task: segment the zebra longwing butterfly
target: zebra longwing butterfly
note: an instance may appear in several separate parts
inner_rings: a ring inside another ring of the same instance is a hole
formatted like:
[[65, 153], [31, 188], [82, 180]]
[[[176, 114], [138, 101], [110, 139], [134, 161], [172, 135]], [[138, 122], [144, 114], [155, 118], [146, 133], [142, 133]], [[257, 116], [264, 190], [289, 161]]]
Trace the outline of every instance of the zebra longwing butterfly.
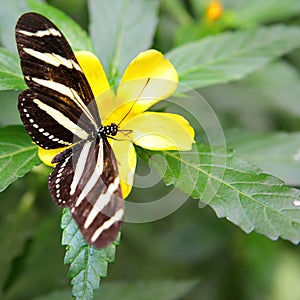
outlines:
[[30, 12], [22, 15], [17, 22], [15, 30], [17, 45], [25, 81], [29, 89], [22, 92], [18, 98], [18, 107], [20, 115], [26, 129], [35, 143], [45, 149], [56, 149], [69, 146], [54, 158], [52, 162], [57, 163], [49, 177], [48, 188], [53, 199], [59, 206], [70, 208], [71, 213], [86, 241], [98, 248], [105, 247], [114, 241], [119, 231], [124, 210], [124, 204], [121, 191], [116, 159], [108, 141], [108, 137], [115, 136], [119, 127], [113, 123], [108, 126], [102, 126], [94, 96], [86, 78], [69, 44], [63, 34], [50, 20], [39, 14]]

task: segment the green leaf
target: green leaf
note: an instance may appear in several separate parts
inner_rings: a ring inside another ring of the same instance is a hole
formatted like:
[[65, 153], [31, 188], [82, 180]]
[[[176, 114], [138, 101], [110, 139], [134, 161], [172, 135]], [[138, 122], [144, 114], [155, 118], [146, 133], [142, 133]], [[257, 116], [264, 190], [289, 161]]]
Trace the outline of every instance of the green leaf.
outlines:
[[17, 89], [21, 90], [26, 88], [26, 87], [20, 67], [19, 60], [17, 56], [2, 48], [0, 48], [0, 90], [4, 90]]
[[285, 19], [291, 18], [299, 15], [300, 11], [300, 2], [297, 0], [287, 0], [283, 1], [271, 0], [263, 0], [265, 1], [255, 0], [251, 1], [245, 0], [226, 0], [225, 10], [231, 11], [233, 12], [234, 24], [241, 27], [245, 27], [258, 25], [264, 23], [268, 23]]
[[2, 127], [10, 125], [17, 125], [21, 124], [20, 116], [19, 112], [17, 108], [18, 96], [21, 92], [18, 90], [9, 90], [5, 91], [1, 91], [0, 94], [0, 127]]
[[7, 49], [13, 52], [17, 51], [15, 39], [15, 31], [14, 33], [16, 23], [19, 16], [25, 12], [29, 10], [26, 4], [26, 1], [8, 1], [4, 4], [6, 5], [1, 5], [0, 16], [0, 24], [1, 32], [0, 37], [1, 41], [1, 45]]
[[196, 144], [191, 152], [155, 152], [151, 160], [152, 165], [163, 178], [166, 184], [172, 184], [195, 199], [199, 199], [204, 203], [210, 205], [215, 211], [218, 217], [225, 217], [248, 233], [254, 230], [274, 240], [280, 237], [299, 244], [300, 239], [300, 191], [296, 189], [285, 186], [283, 182], [275, 177], [264, 173], [240, 157], [234, 152], [219, 148], [210, 149], [207, 145]]
[[163, 0], [162, 3], [163, 9], [169, 13], [179, 24], [189, 24], [193, 23], [193, 19], [189, 13], [186, 9], [185, 5], [182, 1], [178, 0], [174, 0], [171, 2], [172, 1]]
[[300, 29], [297, 27], [281, 25], [275, 25], [268, 27], [246, 31], [230, 32], [210, 37], [175, 48], [166, 54], [166, 57], [170, 59], [179, 73], [179, 78], [180, 82], [194, 88], [198, 88], [220, 83], [225, 83], [233, 80], [237, 80], [258, 69], [263, 67], [273, 59], [282, 55], [300, 46]]
[[90, 26], [90, 34], [98, 55], [110, 79], [122, 74], [125, 68], [132, 59], [140, 52], [147, 49], [151, 46], [156, 27], [158, 20], [157, 14], [159, 1], [155, 0], [142, 0], [138, 1], [130, 0], [89, 0]]
[[257, 131], [265, 131], [272, 127], [278, 127], [278, 123], [284, 124], [285, 131], [292, 128], [294, 121], [297, 126], [300, 113], [299, 99], [300, 91], [300, 78], [298, 70], [283, 60], [279, 60], [271, 63], [264, 68], [253, 73], [240, 81], [223, 85], [212, 86], [201, 90], [201, 94], [207, 99], [214, 109], [221, 120], [223, 127], [227, 123], [231, 127], [245, 127]]
[[99, 289], [100, 277], [106, 277], [107, 273], [108, 263], [114, 261], [115, 254], [119, 239], [111, 245], [103, 249], [97, 249], [87, 244], [81, 234], [76, 223], [73, 219], [69, 210], [65, 209], [63, 213], [61, 225], [63, 232], [62, 244], [66, 246], [66, 253], [64, 261], [65, 264], [70, 264], [69, 274], [68, 275], [71, 280], [73, 290], [72, 294], [78, 299], [92, 299], [94, 290]]
[[90, 40], [87, 34], [74, 20], [58, 9], [53, 7], [42, 1], [35, 0], [17, 1], [13, 1], [9, 1], [4, 5], [2, 7], [0, 11], [0, 18], [1, 36], [2, 44], [7, 48], [13, 51], [16, 50], [14, 34], [14, 28], [18, 17], [23, 13], [30, 11], [34, 11], [39, 13], [51, 19], [59, 28], [64, 34], [67, 38], [69, 42], [74, 50], [85, 50], [94, 51]]
[[9, 126], [1, 128], [0, 129], [0, 191], [2, 191], [10, 184], [27, 173], [36, 165], [40, 163], [37, 153], [37, 146], [33, 144], [30, 138], [23, 128], [22, 126]]
[[299, 96], [300, 94], [300, 77], [297, 69], [286, 62], [282, 61], [276, 61], [265, 68], [252, 74], [240, 83], [251, 92], [251, 89], [261, 95], [258, 100], [269, 106], [271, 112], [276, 108], [281, 114], [284, 112], [288, 113], [294, 116], [300, 116]]
[[257, 166], [265, 172], [269, 173], [285, 181], [287, 184], [295, 186], [300, 186], [300, 133], [298, 132], [291, 133], [279, 132], [253, 132], [241, 130], [231, 130], [225, 132], [227, 145], [228, 147], [236, 149], [239, 153], [249, 161]]
[[[127, 282], [123, 281], [119, 282], [108, 282], [102, 287], [101, 291], [95, 292], [95, 299], [116, 300], [114, 299], [131, 300], [157, 300], [157, 294], [160, 300], [169, 300], [184, 299], [181, 297], [184, 297], [195, 288], [198, 283], [198, 280], [164, 280], [166, 279], [158, 281], [135, 281]], [[70, 292], [63, 290], [65, 291], [60, 291], [54, 292], [48, 295], [33, 299], [35, 300], [50, 300], [73, 299], [67, 294]]]
[[45, 3], [34, 0], [27, 0], [27, 3], [30, 9], [43, 15], [50, 19], [63, 33], [67, 39], [74, 51], [75, 50], [84, 50], [93, 51], [92, 44], [87, 33], [71, 18], [61, 11]]

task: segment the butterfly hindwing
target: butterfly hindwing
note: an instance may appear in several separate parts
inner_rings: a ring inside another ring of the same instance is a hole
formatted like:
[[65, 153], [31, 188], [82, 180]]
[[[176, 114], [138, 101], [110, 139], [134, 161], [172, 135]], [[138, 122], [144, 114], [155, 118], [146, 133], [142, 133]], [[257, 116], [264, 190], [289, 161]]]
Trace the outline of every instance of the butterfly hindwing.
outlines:
[[111, 148], [106, 138], [101, 138], [98, 142], [92, 141], [87, 142], [81, 147], [74, 147], [71, 155], [57, 165], [49, 178], [49, 189], [52, 197], [58, 205], [70, 208], [73, 217], [87, 242], [98, 247], [104, 247], [113, 242], [121, 226], [121, 221], [124, 211], [124, 202], [122, 197], [116, 161]]
[[[48, 114], [52, 121], [59, 123], [56, 127], [65, 126], [65, 131], [69, 131], [72, 126], [69, 120], [77, 126], [90, 133], [101, 125], [99, 115], [94, 98], [93, 94], [85, 76], [69, 44], [59, 29], [48, 19], [36, 13], [26, 13], [19, 18], [15, 30], [18, 49], [21, 62], [21, 66], [25, 81], [29, 88], [30, 94], [35, 94], [42, 103], [36, 108], [37, 112], [41, 110], [41, 115]], [[22, 98], [29, 106], [33, 98], [23, 93]], [[39, 125], [41, 117], [34, 121]], [[36, 142], [38, 139], [31, 134], [31, 135]], [[50, 135], [55, 135], [55, 132], [49, 132]], [[21, 117], [24, 112], [20, 109]], [[24, 117], [26, 124], [30, 125]], [[52, 116], [64, 116], [56, 118]], [[55, 144], [52, 148], [57, 148]]]

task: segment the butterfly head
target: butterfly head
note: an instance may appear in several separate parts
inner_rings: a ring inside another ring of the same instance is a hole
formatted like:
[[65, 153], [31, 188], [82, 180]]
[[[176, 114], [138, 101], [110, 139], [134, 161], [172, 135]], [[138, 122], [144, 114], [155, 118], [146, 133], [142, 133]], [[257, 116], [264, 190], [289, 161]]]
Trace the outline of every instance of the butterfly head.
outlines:
[[106, 126], [102, 126], [99, 128], [98, 135], [103, 136], [103, 135], [106, 136], [116, 136], [118, 131], [118, 125], [115, 123], [111, 123], [110, 125]]
[[114, 136], [116, 135], [118, 131], [118, 127], [116, 123], [112, 123], [108, 126], [106, 127], [109, 127], [109, 135]]

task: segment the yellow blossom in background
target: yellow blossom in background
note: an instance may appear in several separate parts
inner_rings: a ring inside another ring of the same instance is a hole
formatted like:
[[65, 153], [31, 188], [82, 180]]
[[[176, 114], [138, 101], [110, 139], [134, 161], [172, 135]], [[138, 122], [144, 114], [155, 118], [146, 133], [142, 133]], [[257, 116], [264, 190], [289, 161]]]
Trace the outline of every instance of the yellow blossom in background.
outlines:
[[[118, 134], [113, 138], [108, 138], [117, 160], [119, 173], [121, 180], [121, 187], [124, 199], [131, 192], [137, 159], [134, 144], [146, 149], [155, 150], [190, 150], [194, 141], [194, 131], [188, 122], [181, 116], [175, 114], [149, 111], [147, 111], [150, 107], [162, 100], [166, 99], [174, 93], [178, 84], [178, 76], [176, 71], [172, 64], [159, 52], [155, 50], [149, 50], [139, 54], [136, 58], [133, 59], [126, 69], [115, 93], [111, 88], [99, 59], [91, 53], [86, 51], [80, 51], [75, 53], [77, 59], [91, 87], [95, 97], [101, 119], [102, 125], [109, 125], [115, 122], [119, 127]], [[39, 156], [44, 163], [50, 165], [53, 157], [64, 149], [46, 150], [39, 147]]]
[[214, 21], [218, 19], [222, 16], [223, 12], [223, 8], [222, 4], [220, 0], [214, 0], [216, 1], [211, 1], [207, 8], [205, 16], [206, 20], [210, 21]]

